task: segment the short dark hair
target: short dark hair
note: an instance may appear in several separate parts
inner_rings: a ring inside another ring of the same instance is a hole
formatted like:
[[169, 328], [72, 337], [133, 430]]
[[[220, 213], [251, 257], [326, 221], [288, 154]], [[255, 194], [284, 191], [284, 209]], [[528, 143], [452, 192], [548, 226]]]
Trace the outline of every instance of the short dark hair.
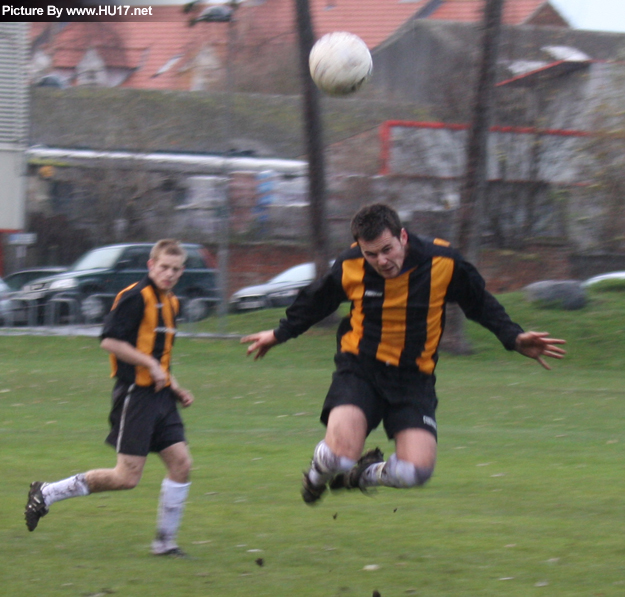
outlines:
[[187, 253], [178, 240], [172, 239], [161, 239], [152, 248], [150, 254], [150, 259], [156, 261], [161, 254], [180, 256], [182, 256], [184, 261], [186, 261]]
[[384, 204], [373, 204], [361, 208], [354, 216], [351, 223], [351, 232], [354, 238], [357, 242], [360, 238], [368, 243], [378, 238], [387, 228], [394, 237], [400, 238], [402, 226], [399, 216], [395, 210]]

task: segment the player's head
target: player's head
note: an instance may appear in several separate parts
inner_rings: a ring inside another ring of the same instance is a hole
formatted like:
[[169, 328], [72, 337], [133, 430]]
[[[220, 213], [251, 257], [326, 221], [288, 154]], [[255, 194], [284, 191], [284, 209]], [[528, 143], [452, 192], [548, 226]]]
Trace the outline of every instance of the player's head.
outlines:
[[150, 252], [150, 259], [155, 260], [162, 254], [169, 255], [183, 256], [183, 262], [186, 261], [187, 256], [187, 252], [178, 240], [172, 239], [161, 239], [152, 248]]
[[373, 267], [378, 274], [385, 278], [392, 278], [397, 276], [401, 273], [406, 254], [408, 243], [408, 236], [406, 230], [402, 227], [400, 219], [396, 211], [384, 204], [373, 204], [360, 209], [352, 219], [351, 228], [352, 235], [358, 244], [366, 261]]
[[351, 223], [351, 232], [354, 238], [357, 242], [361, 240], [367, 241], [371, 241], [377, 238], [386, 229], [390, 230], [391, 235], [399, 238], [401, 233], [402, 227], [400, 219], [396, 211], [384, 204], [373, 204], [362, 207], [354, 216]]
[[180, 278], [184, 270], [184, 264], [188, 255], [185, 250], [177, 240], [169, 239], [164, 239], [159, 241], [152, 247], [148, 264], [148, 275], [159, 289], [165, 291], [171, 290], [176, 284]]

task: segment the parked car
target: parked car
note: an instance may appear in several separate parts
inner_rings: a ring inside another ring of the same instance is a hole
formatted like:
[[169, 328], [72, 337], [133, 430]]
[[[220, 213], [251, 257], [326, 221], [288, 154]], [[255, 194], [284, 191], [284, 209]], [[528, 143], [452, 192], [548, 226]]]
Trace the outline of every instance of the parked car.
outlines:
[[625, 285], [625, 271], [618, 271], [606, 273], [591, 277], [583, 282], [582, 285], [585, 288], [594, 286], [598, 284], [602, 284], [613, 283], [618, 284], [620, 280]]
[[38, 278], [49, 276], [64, 272], [69, 268], [61, 266], [43, 266], [39, 267], [33, 267], [19, 270], [9, 274], [4, 277], [4, 282], [8, 285], [11, 290], [16, 291], [21, 290], [24, 285]]
[[11, 323], [11, 301], [10, 299], [11, 291], [10, 287], [6, 284], [2, 278], [0, 278], [0, 325], [7, 325]]
[[[56, 323], [60, 321], [77, 322], [99, 322], [110, 309], [116, 293], [147, 275], [147, 262], [153, 244], [148, 243], [110, 245], [97, 248], [86, 253], [65, 272], [37, 279], [27, 284], [14, 296], [14, 300], [19, 300], [26, 309], [36, 305], [38, 322]], [[219, 299], [216, 270], [211, 265], [211, 256], [203, 246], [194, 244], [183, 244], [188, 255], [185, 270], [175, 289], [175, 293], [181, 300], [183, 318], [190, 320], [198, 320], [206, 317]]]
[[279, 274], [264, 284], [245, 287], [234, 293], [229, 302], [232, 311], [241, 311], [274, 307], [282, 307], [290, 305], [294, 300], [299, 290], [312, 282], [315, 278], [315, 263], [309, 262], [292, 267]]
[[14, 300], [18, 295], [19, 291], [27, 284], [38, 278], [61, 273], [67, 270], [67, 267], [57, 266], [42, 266], [19, 270], [5, 276], [4, 281], [8, 287], [10, 292], [3, 297], [0, 309], [3, 325], [18, 325], [28, 323], [29, 321], [28, 303], [18, 300]]

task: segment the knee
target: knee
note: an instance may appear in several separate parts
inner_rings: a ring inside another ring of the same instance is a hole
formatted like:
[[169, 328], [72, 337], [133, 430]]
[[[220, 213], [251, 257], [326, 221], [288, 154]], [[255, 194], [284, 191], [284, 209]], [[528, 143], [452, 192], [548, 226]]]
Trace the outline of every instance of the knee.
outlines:
[[124, 471], [118, 478], [118, 489], [123, 490], [130, 490], [135, 488], [139, 484], [142, 475], [142, 471]]
[[181, 473], [185, 478], [184, 482], [187, 482], [189, 479], [193, 463], [192, 459], [188, 454], [181, 464]]
[[185, 483], [189, 481], [193, 461], [188, 452], [186, 455], [182, 456], [173, 463], [169, 470], [169, 475], [172, 480], [179, 483]]
[[115, 477], [117, 486], [116, 489], [121, 490], [127, 490], [134, 489], [140, 482], [142, 475], [142, 469], [137, 469], [133, 467], [122, 467], [117, 469]]
[[359, 408], [353, 405], [342, 405], [332, 409], [329, 416], [325, 438], [325, 442], [335, 455], [355, 460], [358, 460], [362, 452], [367, 434], [367, 420], [363, 411]]

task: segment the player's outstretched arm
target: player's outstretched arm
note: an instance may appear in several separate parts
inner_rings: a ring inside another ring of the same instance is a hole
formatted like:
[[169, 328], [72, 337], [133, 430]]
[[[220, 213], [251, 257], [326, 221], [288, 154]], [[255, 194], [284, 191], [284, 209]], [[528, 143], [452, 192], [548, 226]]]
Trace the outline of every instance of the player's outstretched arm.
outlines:
[[565, 340], [559, 339], [551, 338], [547, 332], [535, 332], [531, 331], [519, 334], [516, 339], [515, 346], [515, 350], [527, 357], [537, 360], [540, 365], [549, 370], [551, 367], [547, 365], [543, 357], [562, 359], [567, 352], [557, 345], [565, 344]]
[[274, 346], [279, 343], [275, 336], [273, 330], [264, 331], [242, 337], [240, 342], [250, 344], [247, 349], [247, 356], [255, 353], [254, 360], [261, 358]]

